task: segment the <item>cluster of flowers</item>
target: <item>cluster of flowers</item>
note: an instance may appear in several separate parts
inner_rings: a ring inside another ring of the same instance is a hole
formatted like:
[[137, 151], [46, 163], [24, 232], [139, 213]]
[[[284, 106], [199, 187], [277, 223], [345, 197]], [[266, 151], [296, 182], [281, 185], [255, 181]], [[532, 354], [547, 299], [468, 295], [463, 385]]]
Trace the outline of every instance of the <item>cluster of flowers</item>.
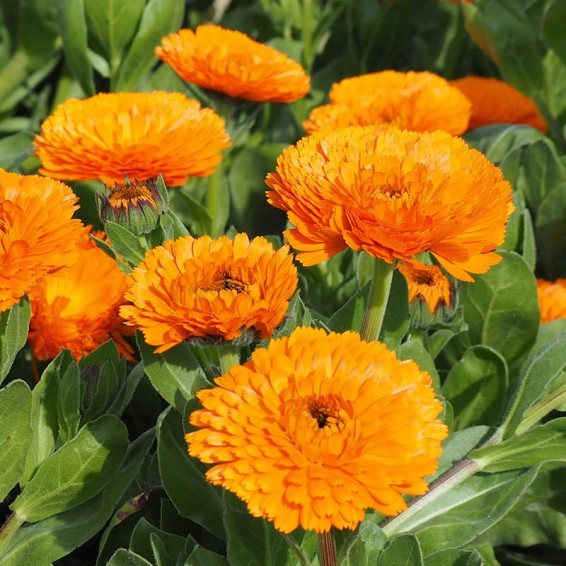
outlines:
[[[177, 92], [100, 94], [85, 100], [67, 100], [44, 122], [35, 143], [43, 177], [0, 172], [0, 311], [8, 310], [27, 293], [33, 306], [29, 338], [36, 359], [51, 359], [65, 346], [78, 359], [112, 337], [123, 355], [133, 361], [134, 353], [126, 338], [137, 327], [159, 354], [190, 338], [236, 340], [246, 331], [267, 340], [283, 319], [299, 279], [288, 245], [276, 251], [264, 237], [183, 237], [153, 248], [128, 275], [92, 241], [91, 229], [72, 217], [79, 200], [61, 180], [100, 180], [108, 186], [99, 207], [104, 218], [119, 222], [125, 215], [142, 214], [141, 232], [152, 230], [150, 213], [162, 205], [154, 182], [160, 174], [168, 187], [183, 185], [189, 177], [211, 175], [231, 142], [222, 116]], [[269, 203], [285, 211], [292, 226], [284, 235], [304, 266], [316, 265], [349, 247], [397, 265], [410, 283], [410, 300], [424, 299], [432, 311], [451, 304], [450, 277], [469, 282], [501, 260], [495, 249], [504, 242], [506, 223], [513, 209], [511, 188], [495, 165], [455, 136], [488, 122], [528, 123], [544, 132], [545, 123], [532, 101], [499, 80], [473, 77], [450, 83], [431, 73], [385, 71], [343, 80], [332, 87], [329, 104], [314, 109], [303, 125], [309, 135], [284, 151], [267, 179]], [[214, 465], [206, 477], [241, 496], [253, 515], [267, 517], [284, 533], [300, 526], [323, 533], [331, 528], [355, 528], [368, 507], [393, 516], [407, 507], [401, 494], [418, 495], [428, 490], [425, 478], [435, 471], [447, 429], [438, 418], [442, 408], [432, 389], [430, 376], [411, 361], [401, 361], [377, 341], [364, 341], [356, 333], [330, 334], [320, 329], [298, 328], [288, 337], [277, 339], [216, 380], [216, 387], [197, 394], [204, 408], [191, 414], [191, 423], [199, 429], [186, 435], [190, 454]], [[298, 63], [236, 31], [207, 25], [166, 36], [156, 54], [186, 81], [227, 96], [259, 102], [290, 102], [308, 94], [310, 79]], [[504, 93], [507, 104], [492, 112], [493, 93]], [[559, 293], [545, 283], [543, 294]]]

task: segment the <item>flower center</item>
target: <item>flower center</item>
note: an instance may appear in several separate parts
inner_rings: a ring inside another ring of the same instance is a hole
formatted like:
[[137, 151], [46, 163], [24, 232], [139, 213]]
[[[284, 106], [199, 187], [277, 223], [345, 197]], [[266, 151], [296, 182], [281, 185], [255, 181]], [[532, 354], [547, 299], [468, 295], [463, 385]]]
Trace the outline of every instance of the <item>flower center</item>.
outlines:
[[131, 206], [137, 206], [139, 202], [145, 202], [150, 204], [151, 206], [156, 207], [157, 205], [153, 197], [151, 190], [146, 186], [142, 184], [127, 184], [122, 187], [118, 186], [112, 190], [108, 200], [110, 205], [115, 208], [128, 208]]
[[218, 278], [213, 281], [211, 285], [201, 288], [202, 291], [217, 291], [225, 290], [234, 291], [237, 293], [245, 292], [248, 286], [242, 282], [238, 280], [233, 278], [227, 271], [223, 271]]
[[414, 274], [414, 279], [417, 284], [424, 285], [431, 287], [434, 286], [435, 280], [433, 274], [425, 272], [418, 272]]
[[327, 427], [335, 429], [340, 429], [341, 425], [343, 425], [343, 415], [341, 415], [340, 407], [334, 397], [326, 396], [324, 397], [310, 399], [307, 405], [309, 413], [316, 422], [319, 429]]

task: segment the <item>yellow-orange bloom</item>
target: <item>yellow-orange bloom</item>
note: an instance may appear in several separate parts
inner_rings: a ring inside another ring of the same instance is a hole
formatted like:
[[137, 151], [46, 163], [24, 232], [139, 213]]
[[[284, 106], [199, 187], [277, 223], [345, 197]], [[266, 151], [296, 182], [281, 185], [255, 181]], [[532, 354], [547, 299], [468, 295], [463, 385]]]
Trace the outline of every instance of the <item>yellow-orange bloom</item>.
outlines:
[[125, 302], [123, 294], [127, 286], [126, 276], [118, 267], [115, 261], [100, 249], [96, 245], [89, 235], [90, 227], [82, 231], [82, 239], [78, 246], [80, 254], [77, 261], [61, 274], [49, 275], [31, 289], [29, 293], [32, 309], [32, 315], [30, 323], [29, 339], [35, 359], [44, 360], [55, 358], [63, 348], [69, 349], [77, 361], [111, 338], [115, 341], [121, 355], [133, 361], [133, 351], [122, 335], [134, 333], [132, 329], [125, 327], [118, 313], [119, 306]]
[[537, 290], [541, 314], [541, 322], [542, 324], [559, 319], [566, 319], [566, 278], [562, 278], [552, 282], [541, 279], [537, 279]]
[[306, 131], [312, 133], [324, 129], [335, 129], [348, 126], [390, 124], [402, 129], [418, 131], [433, 131], [439, 129], [455, 135], [462, 134], [467, 128], [471, 110], [471, 104], [462, 93], [440, 76], [427, 72], [411, 72], [404, 73], [390, 70], [345, 79], [333, 85], [329, 97], [331, 103], [313, 109], [307, 120], [303, 124]]
[[155, 178], [161, 173], [167, 186], [180, 186], [191, 176], [205, 176], [211, 174], [221, 159], [221, 150], [229, 146], [230, 141], [222, 119], [210, 109], [200, 107], [200, 103], [179, 93], [157, 91], [150, 93], [120, 93], [100, 94], [84, 100], [72, 99], [66, 100], [43, 122], [40, 133], [35, 139], [36, 153], [42, 163], [41, 174], [64, 180], [100, 180], [109, 186], [123, 185], [125, 176], [143, 182]]
[[306, 96], [310, 89], [310, 79], [300, 64], [274, 48], [258, 43], [239, 31], [225, 29], [215, 25], [208, 24], [197, 27], [195, 31], [183, 29], [162, 39], [162, 45], [156, 48], [157, 56], [172, 67], [175, 72], [184, 80], [204, 88], [220, 92], [231, 97], [260, 102], [290, 102]]
[[232, 240], [224, 236], [213, 241], [208, 235], [196, 239], [190, 236], [167, 242], [147, 253], [144, 260], [129, 276], [129, 288], [125, 296], [133, 304], [121, 307], [121, 314], [129, 324], [141, 329], [147, 343], [157, 347], [155, 353], [163, 352], [189, 338], [219, 337], [227, 341], [241, 336], [243, 328], [252, 331], [262, 338], [270, 338], [274, 329], [281, 323], [288, 307], [288, 302], [297, 287], [297, 272], [287, 246], [276, 251], [264, 237], [256, 237], [251, 242], [246, 234], [240, 233]]
[[81, 220], [71, 218], [77, 207], [78, 199], [69, 187], [57, 181], [34, 175], [21, 175], [0, 170], [0, 312], [10, 309], [33, 285], [47, 274], [56, 272], [76, 260], [78, 253], [76, 247], [82, 228]]
[[464, 141], [440, 131], [429, 133], [401, 131], [392, 127], [367, 126], [320, 132], [304, 138], [286, 149], [278, 159], [277, 172], [267, 175], [266, 183], [273, 190], [266, 192], [270, 203], [286, 212], [295, 227], [285, 232], [287, 241], [300, 252], [297, 259], [307, 266], [320, 263], [347, 247], [365, 251], [390, 263], [397, 259], [412, 265], [423, 265], [413, 256], [429, 250], [448, 273], [461, 280], [472, 281], [471, 273], [484, 273], [502, 258], [492, 251], [504, 242], [506, 223], [513, 209], [511, 185], [503, 179], [502, 172], [478, 151], [469, 148]]
[[498, 79], [473, 76], [469, 76], [464, 78], [452, 81], [451, 84], [460, 90], [472, 103], [472, 111], [468, 129], [473, 129], [485, 125], [497, 123], [518, 124], [530, 125], [543, 133], [547, 131], [547, 125], [534, 100], [526, 96], [509, 84]]
[[435, 472], [447, 427], [436, 418], [443, 409], [431, 386], [431, 378], [412, 361], [401, 361], [380, 342], [363, 342], [357, 333], [328, 334], [322, 329], [298, 328], [288, 337], [272, 340], [266, 349], [256, 349], [247, 363], [234, 367], [225, 375], [216, 379], [216, 387], [198, 392], [197, 396], [204, 408], [191, 413], [190, 423], [201, 429], [186, 435], [190, 455], [216, 465], [205, 473], [208, 480], [233, 492], [246, 502], [250, 513], [273, 521], [278, 531], [289, 532], [299, 527], [324, 533], [332, 527], [354, 529], [363, 518], [365, 509], [374, 509], [386, 515], [395, 515], [408, 507], [401, 494], [420, 495], [428, 490], [425, 478]]
[[405, 264], [400, 264], [396, 267], [405, 277], [408, 285], [409, 295], [409, 301], [421, 300], [425, 301], [431, 313], [434, 314], [439, 307], [443, 305], [450, 307], [452, 302], [450, 281], [436, 265], [429, 265], [417, 266]]

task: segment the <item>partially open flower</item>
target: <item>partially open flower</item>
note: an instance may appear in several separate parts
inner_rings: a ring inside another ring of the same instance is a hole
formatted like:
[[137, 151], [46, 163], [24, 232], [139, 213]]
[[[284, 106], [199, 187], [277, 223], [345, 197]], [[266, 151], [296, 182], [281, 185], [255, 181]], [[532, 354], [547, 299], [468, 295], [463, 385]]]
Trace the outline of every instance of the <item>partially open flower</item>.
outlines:
[[543, 133], [547, 131], [547, 125], [534, 100], [526, 96], [506, 82], [493, 78], [469, 76], [450, 82], [453, 86], [459, 89], [472, 103], [472, 111], [468, 129], [473, 129], [485, 125], [498, 123], [530, 125]]
[[122, 307], [120, 312], [129, 325], [135, 326], [143, 332], [147, 343], [157, 347], [155, 353], [163, 352], [188, 339], [214, 337], [229, 341], [241, 336], [243, 330], [253, 331], [259, 338], [270, 338], [274, 330], [282, 321], [288, 307], [288, 302], [297, 287], [297, 272], [287, 246], [277, 250], [263, 237], [256, 237], [251, 242], [246, 234], [240, 233], [231, 240], [224, 236], [215, 240], [206, 235], [196, 239], [190, 236], [167, 242], [147, 252], [144, 261], [137, 266], [129, 276], [129, 287], [125, 296], [133, 304]]
[[180, 186], [190, 177], [210, 175], [221, 160], [221, 150], [229, 146], [230, 141], [222, 119], [209, 108], [201, 108], [200, 103], [179, 93], [157, 91], [150, 93], [103, 93], [84, 100], [70, 99], [64, 102], [43, 122], [40, 133], [35, 139], [36, 153], [42, 163], [41, 173], [54, 178], [66, 180], [100, 180], [108, 185], [123, 185], [125, 176], [143, 183], [161, 174], [167, 186]]
[[450, 307], [452, 303], [451, 288], [450, 282], [448, 279], [436, 265], [428, 265], [416, 266], [405, 264], [400, 264], [396, 267], [406, 278], [408, 285], [410, 302], [419, 301], [424, 301], [427, 305], [431, 314], [435, 314], [438, 308], [442, 306]]
[[161, 214], [167, 211], [167, 199], [166, 188], [161, 180], [157, 181], [149, 180], [143, 183], [126, 179], [123, 186], [116, 184], [114, 188], [105, 186], [96, 192], [95, 199], [99, 215], [103, 223], [110, 221], [120, 224], [134, 234], [139, 235], [149, 232], [155, 228]]
[[357, 333], [328, 334], [322, 329], [296, 328], [290, 336], [272, 340], [266, 349], [256, 349], [247, 363], [234, 367], [223, 376], [216, 379], [216, 387], [201, 391], [196, 395], [204, 408], [191, 413], [190, 423], [200, 429], [186, 435], [190, 455], [215, 465], [205, 473], [208, 480], [231, 491], [246, 502], [250, 513], [273, 521], [276, 529], [286, 533], [299, 527], [324, 533], [332, 527], [354, 529], [363, 518], [366, 509], [374, 509], [386, 515], [395, 515], [408, 507], [402, 494], [421, 495], [429, 489], [425, 478], [435, 472], [447, 428], [437, 417], [443, 408], [431, 385], [431, 377], [410, 360], [401, 361], [380, 342], [364, 342]]
[[537, 279], [537, 290], [541, 314], [541, 322], [542, 324], [559, 319], [566, 319], [566, 278], [562, 278], [552, 282], [541, 279]]
[[56, 357], [63, 348], [69, 349], [76, 360], [80, 359], [110, 339], [114, 339], [120, 354], [134, 362], [132, 347], [124, 340], [124, 335], [133, 334], [132, 329], [125, 327], [118, 313], [119, 306], [125, 302], [123, 294], [126, 288], [126, 276], [118, 267], [116, 262], [99, 249], [90, 237], [90, 227], [80, 232], [82, 239], [77, 247], [79, 254], [78, 259], [61, 274], [47, 276], [29, 291], [32, 309], [32, 317], [30, 323], [29, 339], [35, 359], [48, 360]]
[[75, 261], [78, 256], [77, 245], [82, 229], [82, 221], [71, 218], [77, 208], [78, 198], [69, 187], [60, 182], [35, 175], [21, 175], [0, 170], [0, 312], [10, 309], [37, 282], [48, 274], [57, 272]]
[[504, 242], [506, 223], [513, 209], [511, 185], [503, 179], [502, 172], [478, 151], [469, 148], [464, 141], [441, 131], [428, 133], [402, 131], [392, 127], [366, 126], [323, 131], [304, 138], [284, 151], [277, 161], [277, 172], [267, 175], [266, 183], [272, 190], [267, 192], [269, 203], [287, 212], [289, 220], [295, 227], [284, 232], [291, 246], [302, 252], [296, 257], [306, 266], [318, 264], [346, 248], [365, 251], [390, 263], [397, 259], [410, 265], [423, 266], [414, 256], [428, 250], [449, 274], [464, 281], [472, 281], [471, 273], [484, 273], [502, 258], [493, 251]]
[[331, 103], [313, 109], [307, 120], [303, 124], [306, 131], [312, 133], [325, 129], [335, 129], [349, 126], [390, 124], [402, 129], [418, 131], [433, 131], [439, 129], [455, 135], [461, 134], [466, 130], [470, 114], [470, 103], [462, 93], [440, 76], [427, 72], [400, 72], [388, 70], [345, 79], [333, 85], [329, 97]]
[[207, 89], [219, 92], [231, 97], [252, 101], [271, 102], [289, 102], [306, 96], [310, 89], [310, 79], [300, 64], [274, 48], [258, 43], [239, 31], [225, 29], [215, 25], [208, 24], [197, 27], [195, 31], [183, 29], [162, 39], [162, 45], [156, 48], [157, 56], [172, 67], [179, 76], [186, 81]]

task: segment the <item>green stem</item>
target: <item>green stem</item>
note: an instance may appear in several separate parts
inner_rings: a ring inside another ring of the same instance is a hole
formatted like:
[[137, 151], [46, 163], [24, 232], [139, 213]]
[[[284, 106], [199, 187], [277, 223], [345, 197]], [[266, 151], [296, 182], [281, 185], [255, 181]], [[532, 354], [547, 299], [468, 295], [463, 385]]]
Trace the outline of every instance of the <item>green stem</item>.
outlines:
[[221, 164], [219, 164], [213, 174], [209, 176], [208, 183], [208, 188], [206, 198], [206, 208], [211, 220], [211, 237], [216, 238], [220, 236], [220, 212], [219, 208], [221, 184], [220, 180], [221, 170]]
[[549, 413], [557, 407], [566, 402], [566, 385], [563, 386], [554, 391], [548, 396], [542, 399], [525, 412], [524, 418], [515, 431], [515, 435], [519, 436], [531, 428], [539, 422]]
[[319, 546], [321, 558], [321, 566], [337, 566], [336, 555], [336, 547], [333, 535], [331, 530], [318, 534], [319, 542]]
[[[411, 503], [407, 510], [399, 515], [388, 520], [381, 525], [383, 532], [389, 537], [404, 530], [404, 526], [408, 523], [424, 509], [446, 493], [469, 477], [476, 473], [480, 469], [478, 464], [474, 460], [466, 459], [458, 464], [448, 472], [431, 484], [428, 492]], [[410, 529], [414, 528], [416, 524], [411, 524]]]
[[374, 268], [363, 322], [360, 333], [362, 338], [367, 341], [378, 340], [386, 309], [390, 291], [394, 268], [394, 264], [385, 261], [379, 258], [374, 258]]
[[229, 344], [229, 345], [218, 346], [218, 352], [220, 364], [220, 370], [222, 376], [229, 371], [233, 367], [240, 364], [239, 348]]
[[6, 548], [9, 542], [16, 533], [20, 527], [25, 521], [16, 514], [18, 513], [12, 513], [12, 514], [0, 530], [0, 555], [2, 554], [2, 550]]

